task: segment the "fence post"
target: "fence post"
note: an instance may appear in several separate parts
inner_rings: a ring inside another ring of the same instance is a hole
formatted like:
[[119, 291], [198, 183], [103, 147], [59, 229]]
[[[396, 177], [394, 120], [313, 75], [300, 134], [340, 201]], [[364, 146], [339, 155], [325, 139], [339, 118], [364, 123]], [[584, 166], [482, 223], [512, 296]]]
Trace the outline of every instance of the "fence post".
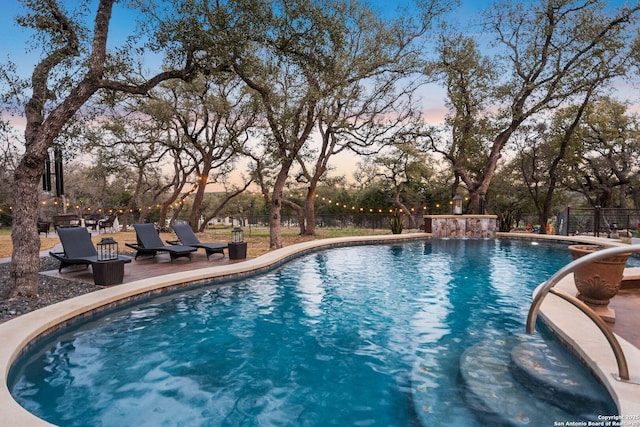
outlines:
[[630, 224], [630, 216], [629, 211], [627, 211], [626, 220], [625, 229], [627, 232], [627, 237], [629, 234], [630, 229], [631, 231]]
[[600, 222], [601, 216], [601, 209], [599, 205], [596, 205], [594, 211], [594, 235], [595, 237], [599, 237]]

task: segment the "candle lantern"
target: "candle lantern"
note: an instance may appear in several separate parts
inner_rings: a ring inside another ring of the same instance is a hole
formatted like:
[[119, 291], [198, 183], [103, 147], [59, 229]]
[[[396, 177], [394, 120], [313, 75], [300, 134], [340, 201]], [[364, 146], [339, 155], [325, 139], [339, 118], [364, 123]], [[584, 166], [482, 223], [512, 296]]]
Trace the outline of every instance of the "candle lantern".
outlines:
[[232, 229], [232, 241], [228, 245], [229, 259], [236, 260], [242, 259], [246, 258], [247, 254], [247, 244], [244, 240], [244, 233], [241, 227], [236, 227]]
[[243, 243], [244, 241], [244, 234], [243, 229], [239, 227], [235, 227], [232, 231], [232, 243]]
[[456, 215], [462, 215], [462, 208], [463, 198], [459, 195], [457, 194], [453, 197], [452, 202], [452, 206], [453, 214]]
[[103, 261], [114, 260], [118, 259], [118, 243], [111, 238], [112, 237], [103, 238], [98, 244], [97, 242], [97, 257], [98, 261]]

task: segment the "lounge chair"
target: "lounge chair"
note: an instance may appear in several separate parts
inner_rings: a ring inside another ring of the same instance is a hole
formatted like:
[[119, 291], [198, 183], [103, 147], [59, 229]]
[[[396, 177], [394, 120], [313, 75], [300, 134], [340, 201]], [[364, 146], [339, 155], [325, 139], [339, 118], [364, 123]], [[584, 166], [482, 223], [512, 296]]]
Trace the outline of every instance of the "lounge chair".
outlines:
[[53, 216], [53, 224], [56, 231], [58, 228], [77, 227], [81, 226], [81, 222], [79, 216], [75, 214], [62, 214]]
[[[60, 261], [59, 272], [66, 267], [77, 265], [84, 265], [88, 266], [99, 262], [97, 258], [97, 251], [91, 240], [90, 232], [84, 227], [69, 227], [71, 228], [58, 227], [56, 231], [59, 237], [63, 247], [63, 252], [49, 252], [50, 255]], [[128, 263], [131, 263], [131, 257], [119, 256], [118, 260]]]
[[112, 230], [110, 231], [115, 231], [114, 228], [114, 224], [116, 217], [116, 215], [110, 215], [106, 218], [100, 219], [97, 222], [97, 228], [99, 233], [104, 229], [106, 234], [106, 229], [110, 228]]
[[183, 245], [175, 245], [167, 246], [162, 243], [154, 224], [148, 223], [143, 224], [133, 224], [136, 234], [138, 244], [125, 243], [125, 245], [136, 250], [135, 259], [139, 256], [154, 256], [159, 252], [168, 252], [172, 261], [177, 258], [182, 257], [188, 257], [190, 260], [192, 253], [198, 249], [194, 247]]
[[[224, 255], [224, 249], [227, 249], [227, 244], [210, 242], [212, 243], [200, 242], [200, 241], [191, 228], [190, 224], [174, 224], [173, 229], [181, 244], [197, 248], [202, 248], [206, 250], [207, 259], [209, 259], [210, 255], [217, 253]], [[167, 242], [174, 245], [179, 242], [172, 241]]]
[[45, 232], [45, 237], [48, 237], [48, 233], [50, 228], [50, 223], [40, 219], [38, 219], [37, 224], [38, 234]]

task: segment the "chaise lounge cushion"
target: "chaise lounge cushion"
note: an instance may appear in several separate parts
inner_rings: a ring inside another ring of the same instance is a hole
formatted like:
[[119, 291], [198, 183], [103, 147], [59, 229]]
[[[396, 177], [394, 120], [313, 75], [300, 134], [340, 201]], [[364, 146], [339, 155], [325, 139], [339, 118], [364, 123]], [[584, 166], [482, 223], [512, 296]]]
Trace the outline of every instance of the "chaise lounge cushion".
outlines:
[[182, 245], [186, 245], [198, 248], [205, 249], [208, 260], [211, 254], [218, 253], [224, 255], [224, 249], [227, 249], [228, 245], [223, 243], [217, 243], [213, 242], [209, 243], [200, 241], [191, 228], [190, 224], [174, 224], [173, 229]]
[[162, 243], [154, 224], [148, 223], [143, 224], [134, 224], [134, 228], [136, 232], [137, 244], [124, 243], [125, 245], [136, 250], [135, 260], [140, 256], [146, 256], [144, 255], [155, 256], [159, 252], [168, 252], [172, 262], [175, 258], [182, 257], [187, 257], [191, 260], [191, 254], [198, 249], [187, 245], [167, 246]]
[[[91, 240], [91, 236], [86, 227], [76, 227], [68, 228], [58, 227], [57, 232], [63, 247], [63, 252], [49, 252], [49, 254], [60, 261], [59, 271], [66, 267], [76, 265], [84, 265], [88, 266], [98, 262], [97, 255], [97, 251]], [[124, 256], [118, 256], [118, 259], [127, 263], [131, 262], [131, 258]]]

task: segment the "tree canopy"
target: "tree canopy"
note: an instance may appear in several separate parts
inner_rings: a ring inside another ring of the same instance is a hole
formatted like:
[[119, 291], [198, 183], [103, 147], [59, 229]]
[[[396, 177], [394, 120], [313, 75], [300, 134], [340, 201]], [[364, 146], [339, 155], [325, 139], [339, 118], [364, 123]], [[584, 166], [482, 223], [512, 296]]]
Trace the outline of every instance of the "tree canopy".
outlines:
[[[0, 66], [4, 108], [26, 121], [23, 138], [6, 121], [0, 122], [3, 173], [13, 192], [0, 191], [0, 221], [5, 221], [5, 206], [10, 205], [14, 247], [12, 269], [16, 292], [28, 294], [36, 291], [39, 245], [37, 226], [39, 183], [52, 147], [68, 161], [80, 153], [96, 161], [69, 174], [69, 184], [82, 181], [82, 174], [113, 206], [130, 211], [154, 205], [161, 223], [170, 214], [174, 221], [187, 204], [192, 228], [224, 210], [224, 205], [237, 196], [239, 212], [255, 208], [253, 197], [238, 197], [253, 181], [269, 205], [270, 247], [281, 247], [282, 208], [291, 206], [299, 211], [301, 232], [314, 233], [317, 189], [323, 185], [345, 199], [382, 201], [405, 211], [418, 204], [440, 206], [457, 193], [466, 192], [470, 211], [478, 212], [493, 193], [492, 209], [503, 211], [505, 228], [524, 209], [534, 210], [543, 225], [568, 193], [581, 194], [590, 205], [640, 207], [637, 121], [629, 106], [611, 96], [612, 85], [628, 78], [637, 84], [640, 44], [637, 27], [640, 5], [612, 8], [600, 0], [542, 0], [531, 2], [499, 2], [486, 10], [473, 34], [438, 20], [455, 7], [451, 1], [421, 0], [403, 13], [387, 16], [365, 2], [341, 0], [277, 0], [266, 6], [250, 0], [143, 0], [128, 2], [97, 0], [74, 2], [22, 0], [26, 13], [16, 21], [31, 33], [39, 59], [27, 79], [16, 74], [16, 63]], [[445, 89], [447, 114], [442, 124], [427, 126], [420, 91], [435, 84]], [[336, 155], [348, 151], [363, 163], [351, 185], [363, 187], [354, 196], [336, 184], [350, 182], [347, 177], [329, 175]], [[131, 8], [137, 18], [137, 27], [113, 39], [113, 8]], [[77, 186], [67, 195], [94, 205], [95, 195]], [[238, 164], [247, 165], [241, 182], [230, 184], [229, 173]], [[527, 203], [500, 194], [510, 181]], [[225, 194], [208, 198], [205, 190], [213, 182], [224, 186]]]

